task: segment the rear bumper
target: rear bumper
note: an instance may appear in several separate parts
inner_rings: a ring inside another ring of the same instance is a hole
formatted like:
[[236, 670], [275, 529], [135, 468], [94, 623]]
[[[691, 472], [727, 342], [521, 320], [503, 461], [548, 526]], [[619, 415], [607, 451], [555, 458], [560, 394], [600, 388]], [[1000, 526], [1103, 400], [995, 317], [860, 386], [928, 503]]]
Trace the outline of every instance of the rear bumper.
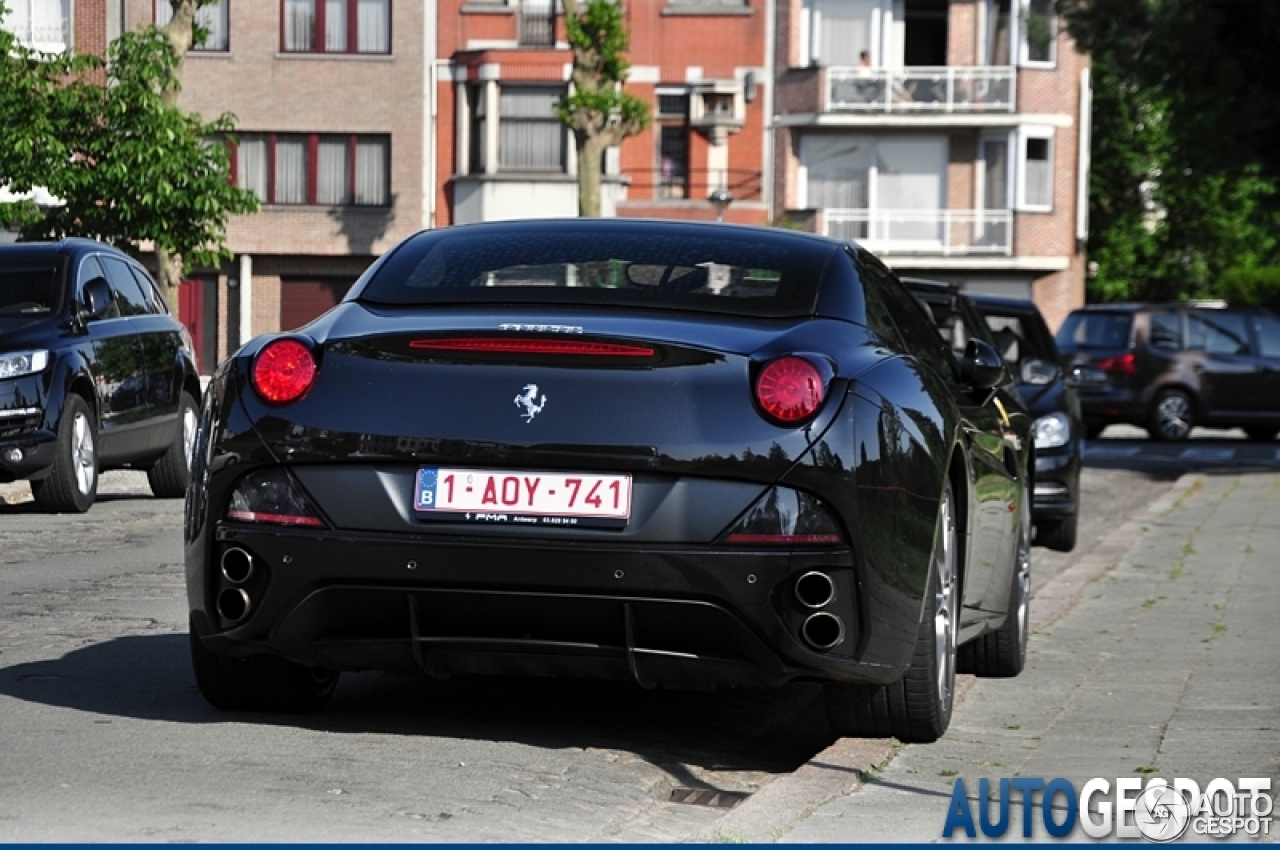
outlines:
[[[871, 626], [856, 595], [852, 553], [847, 549], [772, 553], [692, 546], [579, 545], [420, 536], [272, 531], [226, 523], [218, 527], [209, 564], [197, 552], [187, 565], [193, 629], [212, 653], [224, 655], [276, 654], [302, 664], [339, 670], [416, 669], [438, 677], [455, 674], [522, 674], [634, 680], [642, 685], [703, 689], [720, 685], [774, 687], [797, 678], [876, 682], [894, 681], [902, 668], [858, 660]], [[817, 613], [837, 616], [843, 628], [844, 639], [828, 650], [816, 650], [801, 637], [806, 619]], [[814, 569], [832, 577], [835, 598], [819, 608], [804, 607], [795, 596], [795, 580]], [[223, 552], [239, 548], [253, 556], [253, 574], [239, 583], [229, 581], [219, 567]], [[218, 603], [225, 593], [248, 601], [249, 612], [236, 621], [222, 615]]]
[[1124, 423], [1142, 425], [1146, 418], [1146, 408], [1144, 400], [1134, 390], [1111, 388], [1092, 390], [1082, 387], [1077, 389], [1082, 417], [1086, 423], [1100, 424]]

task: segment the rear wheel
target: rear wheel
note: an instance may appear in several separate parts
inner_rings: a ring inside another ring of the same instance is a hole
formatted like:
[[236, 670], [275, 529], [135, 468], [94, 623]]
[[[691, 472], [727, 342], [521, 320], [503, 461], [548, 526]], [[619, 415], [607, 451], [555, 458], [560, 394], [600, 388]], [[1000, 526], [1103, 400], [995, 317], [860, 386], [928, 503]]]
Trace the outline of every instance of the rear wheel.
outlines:
[[47, 478], [31, 481], [31, 488], [36, 504], [45, 511], [60, 513], [85, 513], [95, 501], [98, 482], [97, 436], [92, 414], [87, 403], [79, 395], [69, 395], [66, 399], [59, 424], [55, 447], [55, 458], [51, 473]]
[[1273, 425], [1254, 425], [1244, 427], [1245, 433], [1251, 440], [1261, 442], [1269, 442], [1275, 439], [1277, 433], [1280, 433], [1280, 427]]
[[1152, 439], [1162, 441], [1179, 441], [1186, 440], [1195, 424], [1195, 411], [1190, 397], [1182, 390], [1166, 390], [1159, 393], [1153, 402], [1147, 430]]
[[[1024, 491], [1024, 507], [1005, 623], [999, 630], [983, 635], [960, 648], [960, 668], [981, 677], [1004, 678], [1018, 676], [1025, 666], [1029, 627], [1031, 532], [1028, 494]], [[1071, 520], [1074, 535], [1074, 516]]]
[[208, 652], [193, 631], [190, 635], [190, 649], [196, 681], [203, 697], [212, 705], [222, 710], [300, 713], [316, 710], [329, 700], [338, 683], [339, 673], [319, 668], [309, 668], [274, 656], [222, 657]]
[[936, 741], [948, 727], [954, 704], [956, 665], [956, 642], [960, 600], [957, 570], [957, 533], [954, 516], [952, 491], [949, 483], [939, 507], [925, 613], [918, 627], [916, 643], [910, 667], [899, 681], [879, 687], [832, 682], [825, 687], [829, 721], [838, 735], [854, 737], [895, 737], [907, 743], [925, 743]]
[[147, 470], [148, 482], [154, 495], [161, 498], [176, 498], [184, 496], [189, 476], [190, 460], [198, 422], [196, 402], [187, 392], [181, 394], [178, 426], [169, 447], [159, 461]]

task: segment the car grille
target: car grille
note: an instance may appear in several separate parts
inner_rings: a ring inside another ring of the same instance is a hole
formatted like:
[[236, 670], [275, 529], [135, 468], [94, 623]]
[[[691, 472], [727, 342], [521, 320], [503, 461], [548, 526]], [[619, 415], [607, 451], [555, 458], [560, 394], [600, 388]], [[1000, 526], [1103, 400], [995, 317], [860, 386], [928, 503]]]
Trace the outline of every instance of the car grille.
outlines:
[[39, 427], [42, 417], [42, 411], [38, 408], [24, 408], [13, 410], [0, 410], [0, 438], [22, 435], [35, 430]]

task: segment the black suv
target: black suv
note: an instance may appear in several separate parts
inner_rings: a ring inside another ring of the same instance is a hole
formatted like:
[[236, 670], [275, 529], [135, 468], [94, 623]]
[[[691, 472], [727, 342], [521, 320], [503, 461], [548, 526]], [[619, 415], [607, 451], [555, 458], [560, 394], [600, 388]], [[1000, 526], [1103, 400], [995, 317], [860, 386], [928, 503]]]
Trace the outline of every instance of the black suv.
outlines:
[[974, 294], [969, 297], [990, 328], [1001, 353], [1016, 379], [1020, 396], [1034, 418], [1035, 468], [1033, 511], [1037, 544], [1059, 551], [1071, 551], [1075, 547], [1077, 536], [1080, 470], [1082, 465], [1084, 433], [1080, 404], [1075, 390], [1064, 380], [1054, 339], [1036, 305], [1031, 301]]
[[54, 512], [85, 512], [95, 500], [100, 471], [113, 468], [146, 468], [152, 492], [159, 497], [183, 497], [188, 479], [188, 455], [195, 436], [200, 385], [187, 332], [170, 313], [155, 285], [142, 266], [117, 249], [92, 240], [71, 238], [57, 242], [0, 245], [0, 482], [28, 479], [38, 506]]
[[1194, 426], [1242, 427], [1252, 440], [1272, 440], [1280, 430], [1280, 318], [1263, 310], [1181, 303], [1177, 304], [1090, 306], [1070, 314], [1056, 335], [1063, 366], [1075, 383], [1089, 436], [1094, 436], [1110, 423], [1128, 423], [1145, 427], [1153, 440], [1185, 440]]

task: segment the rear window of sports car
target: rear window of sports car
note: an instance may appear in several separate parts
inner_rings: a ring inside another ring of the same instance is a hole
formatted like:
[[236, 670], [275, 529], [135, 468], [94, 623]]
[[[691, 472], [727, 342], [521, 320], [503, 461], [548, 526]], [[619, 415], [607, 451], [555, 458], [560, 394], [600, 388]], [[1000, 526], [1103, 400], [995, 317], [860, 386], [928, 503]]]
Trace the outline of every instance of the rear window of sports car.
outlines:
[[414, 239], [395, 251], [375, 272], [357, 299], [363, 302], [401, 306], [478, 303], [563, 304], [702, 311], [737, 315], [786, 317], [812, 315], [827, 252], [797, 250], [776, 241], [665, 233], [601, 232], [597, 238], [550, 229], [495, 235], [462, 232], [438, 232]]

